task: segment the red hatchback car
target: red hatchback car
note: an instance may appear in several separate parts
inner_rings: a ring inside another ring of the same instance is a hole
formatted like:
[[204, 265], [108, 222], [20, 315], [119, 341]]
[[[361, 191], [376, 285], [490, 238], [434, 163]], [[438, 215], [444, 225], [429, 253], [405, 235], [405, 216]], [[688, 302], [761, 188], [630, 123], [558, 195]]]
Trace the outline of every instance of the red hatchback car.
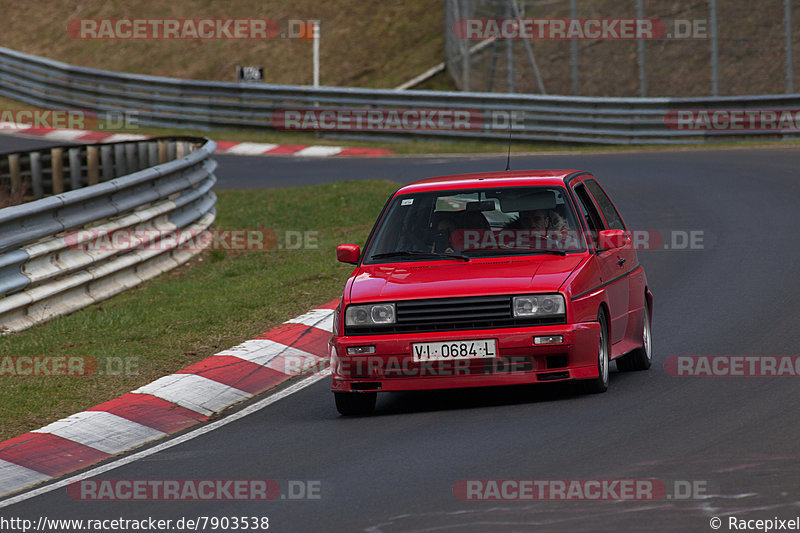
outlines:
[[573, 170], [538, 170], [457, 175], [426, 179], [400, 188], [387, 202], [362, 251], [357, 245], [343, 244], [337, 247], [338, 260], [355, 265], [335, 314], [330, 348], [333, 391], [338, 411], [344, 415], [365, 415], [373, 411], [378, 391], [400, 391], [580, 380], [590, 392], [603, 392], [608, 388], [610, 360], [615, 360], [619, 371], [650, 368], [652, 296], [626, 226], [614, 205], [592, 174]]

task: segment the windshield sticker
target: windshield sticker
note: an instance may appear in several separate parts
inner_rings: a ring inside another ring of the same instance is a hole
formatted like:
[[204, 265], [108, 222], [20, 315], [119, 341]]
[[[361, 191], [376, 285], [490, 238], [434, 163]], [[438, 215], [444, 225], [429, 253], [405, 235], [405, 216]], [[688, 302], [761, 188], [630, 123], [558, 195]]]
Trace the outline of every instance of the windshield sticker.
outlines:
[[403, 199], [401, 202], [401, 206], [403, 206], [412, 205], [414, 200], [413, 198], [409, 199]]

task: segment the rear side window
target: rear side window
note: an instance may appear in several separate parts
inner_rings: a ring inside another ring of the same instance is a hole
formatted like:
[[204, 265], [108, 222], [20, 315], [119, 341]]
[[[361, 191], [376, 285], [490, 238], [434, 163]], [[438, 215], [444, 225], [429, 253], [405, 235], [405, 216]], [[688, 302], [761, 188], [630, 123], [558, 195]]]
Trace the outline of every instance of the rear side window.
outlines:
[[626, 229], [622, 220], [619, 214], [612, 203], [609, 198], [595, 180], [590, 179], [585, 181], [586, 186], [594, 197], [608, 225], [609, 229], [624, 230]]

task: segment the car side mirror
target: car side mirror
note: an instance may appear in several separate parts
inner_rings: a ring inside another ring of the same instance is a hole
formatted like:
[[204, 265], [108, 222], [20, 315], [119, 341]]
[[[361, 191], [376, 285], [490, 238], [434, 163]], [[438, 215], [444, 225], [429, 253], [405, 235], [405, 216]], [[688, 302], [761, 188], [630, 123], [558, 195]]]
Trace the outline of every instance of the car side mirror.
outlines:
[[626, 232], [623, 230], [614, 229], [616, 230], [603, 230], [598, 233], [598, 250], [604, 250], [623, 247], [627, 245], [631, 242]]
[[361, 253], [359, 245], [349, 244], [341, 244], [337, 246], [336, 252], [338, 261], [351, 264], [357, 264], [360, 258]]

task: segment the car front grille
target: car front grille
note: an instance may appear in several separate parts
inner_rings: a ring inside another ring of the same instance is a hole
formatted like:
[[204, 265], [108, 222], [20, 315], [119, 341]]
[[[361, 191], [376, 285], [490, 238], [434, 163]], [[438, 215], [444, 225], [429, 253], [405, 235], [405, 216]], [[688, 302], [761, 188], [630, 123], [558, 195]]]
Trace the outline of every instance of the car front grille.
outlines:
[[389, 326], [346, 327], [345, 335], [355, 335], [407, 333], [506, 328], [524, 326], [566, 324], [565, 315], [543, 318], [514, 318], [512, 308], [512, 296], [482, 296], [480, 297], [450, 298], [400, 301], [396, 302], [396, 324]]

